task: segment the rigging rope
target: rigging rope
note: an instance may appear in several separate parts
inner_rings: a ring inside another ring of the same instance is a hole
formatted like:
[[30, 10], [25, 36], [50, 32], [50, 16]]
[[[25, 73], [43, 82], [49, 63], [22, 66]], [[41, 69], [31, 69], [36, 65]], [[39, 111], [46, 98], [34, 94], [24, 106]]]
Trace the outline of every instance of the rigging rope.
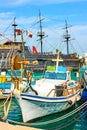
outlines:
[[13, 122], [14, 123], [23, 125], [28, 126], [33, 126], [44, 125], [53, 123], [66, 119], [64, 118], [68, 118], [68, 117], [73, 115], [74, 114], [78, 112], [86, 106], [87, 106], [87, 101], [74, 110], [68, 113], [63, 116], [59, 117], [58, 118], [47, 121], [43, 122], [35, 123], [26, 123], [18, 122], [11, 120], [8, 119], [9, 122]]

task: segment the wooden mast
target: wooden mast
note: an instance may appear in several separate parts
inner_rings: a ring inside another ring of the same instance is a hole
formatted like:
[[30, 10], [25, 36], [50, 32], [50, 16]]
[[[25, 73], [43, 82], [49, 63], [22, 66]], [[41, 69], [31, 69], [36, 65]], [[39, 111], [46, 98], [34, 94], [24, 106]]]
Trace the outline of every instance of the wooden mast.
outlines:
[[69, 41], [71, 37], [69, 33], [68, 32], [68, 28], [69, 28], [67, 24], [67, 21], [65, 21], [66, 23], [65, 30], [66, 28], [66, 34], [64, 36], [67, 48], [67, 54], [69, 54]]
[[12, 25], [14, 28], [14, 42], [16, 42], [16, 34], [15, 30], [17, 25], [15, 21], [16, 18], [14, 16], [14, 23]]
[[43, 52], [43, 39], [45, 35], [45, 34], [42, 30], [42, 20], [44, 19], [41, 19], [41, 13], [39, 9], [39, 16], [40, 28], [40, 32], [37, 33], [37, 36], [41, 38], [37, 40], [39, 40], [40, 41], [41, 45], [41, 55]]

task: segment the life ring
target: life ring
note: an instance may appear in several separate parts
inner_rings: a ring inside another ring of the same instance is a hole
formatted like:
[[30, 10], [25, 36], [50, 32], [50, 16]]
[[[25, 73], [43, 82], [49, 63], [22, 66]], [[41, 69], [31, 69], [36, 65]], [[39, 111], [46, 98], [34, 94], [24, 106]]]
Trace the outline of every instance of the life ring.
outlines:
[[36, 61], [33, 61], [34, 66], [35, 65], [39, 64], [38, 63], [37, 59]]

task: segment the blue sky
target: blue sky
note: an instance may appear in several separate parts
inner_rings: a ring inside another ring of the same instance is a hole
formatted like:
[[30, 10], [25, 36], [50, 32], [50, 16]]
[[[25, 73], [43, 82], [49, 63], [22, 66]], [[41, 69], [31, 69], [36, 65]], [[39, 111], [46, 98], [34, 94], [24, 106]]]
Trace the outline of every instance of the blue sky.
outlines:
[[[38, 24], [39, 18], [39, 10], [41, 11], [41, 15], [44, 19], [42, 22], [43, 31], [47, 36], [47, 37], [43, 39], [43, 51], [51, 51], [55, 52], [56, 49], [60, 49], [63, 53], [66, 53], [66, 43], [64, 42], [64, 38], [65, 28], [64, 30], [65, 25], [65, 21], [66, 19], [69, 26], [69, 32], [71, 36], [70, 47], [70, 52], [76, 52], [79, 54], [87, 53], [87, 0], [3, 0], [1, 1], [0, 2], [0, 33], [3, 34], [3, 38], [1, 35], [0, 39], [0, 43], [3, 43], [4, 40], [6, 40], [6, 38], [13, 40], [13, 27], [11, 26], [13, 22], [14, 17], [16, 17], [16, 23], [18, 24], [18, 28], [25, 30], [25, 31], [28, 30], [28, 32], [32, 32], [33, 36], [32, 38], [28, 38], [26, 34], [24, 34], [24, 39], [26, 43], [30, 48], [34, 45], [37, 47], [38, 51], [40, 51], [40, 43], [36, 40], [38, 39], [37, 34], [37, 33], [39, 30], [39, 22]], [[18, 40], [20, 40], [19, 37]]]

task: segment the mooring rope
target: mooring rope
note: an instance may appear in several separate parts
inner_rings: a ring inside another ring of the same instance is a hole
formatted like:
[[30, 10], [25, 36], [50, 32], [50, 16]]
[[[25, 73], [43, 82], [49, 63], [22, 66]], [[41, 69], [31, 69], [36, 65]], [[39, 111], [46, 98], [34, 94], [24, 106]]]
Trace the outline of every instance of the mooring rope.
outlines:
[[69, 121], [66, 121], [63, 123], [51, 128], [47, 128], [46, 130], [60, 130], [69, 126], [75, 122], [77, 121], [74, 119], [78, 117], [76, 115], [73, 119], [69, 119]]
[[26, 123], [18, 122], [8, 119], [8, 121], [16, 124], [28, 126], [33, 126], [44, 125], [54, 123], [65, 119], [66, 118], [67, 118], [78, 112], [86, 106], [87, 106], [87, 101], [85, 102], [77, 108], [74, 110], [62, 116], [55, 119], [50, 120], [48, 121], [42, 122], [36, 123], [38, 122], [34, 123]]
[[[11, 105], [12, 99], [12, 93], [9, 93], [9, 94], [5, 102], [1, 105], [0, 106], [0, 107], [4, 107], [4, 116], [2, 117], [2, 121], [3, 120], [7, 119], [8, 113]], [[6, 109], [6, 105], [9, 99], [11, 100], [9, 102], [7, 107]]]
[[0, 106], [1, 109], [3, 107], [5, 102], [6, 102], [6, 100], [4, 101], [3, 102]]
[[1, 109], [3, 107], [6, 102], [7, 104], [7, 102], [11, 95], [11, 93], [10, 92], [8, 96], [5, 100], [4, 102], [3, 100], [3, 102], [0, 106]]
[[[7, 98], [6, 102], [4, 104], [4, 115], [2, 119], [5, 120], [7, 119], [8, 113], [11, 105], [12, 97], [12, 93], [10, 93]], [[10, 98], [10, 100], [8, 104], [7, 109], [6, 108], [6, 103], [7, 103]]]
[[[60, 124], [57, 126], [50, 128], [45, 129], [47, 130], [54, 130], [52, 129], [56, 130], [60, 130], [67, 127], [71, 125], [77, 121], [81, 122], [79, 121], [85, 122], [83, 121], [80, 119], [80, 118], [84, 116], [87, 111], [87, 109], [83, 114], [82, 112], [80, 117], [77, 116], [79, 115], [74, 116], [74, 118], [73, 119], [69, 119], [69, 121], [65, 121], [64, 123]], [[86, 122], [84, 123], [87, 123], [87, 120]], [[84, 128], [86, 128], [85, 125]]]

